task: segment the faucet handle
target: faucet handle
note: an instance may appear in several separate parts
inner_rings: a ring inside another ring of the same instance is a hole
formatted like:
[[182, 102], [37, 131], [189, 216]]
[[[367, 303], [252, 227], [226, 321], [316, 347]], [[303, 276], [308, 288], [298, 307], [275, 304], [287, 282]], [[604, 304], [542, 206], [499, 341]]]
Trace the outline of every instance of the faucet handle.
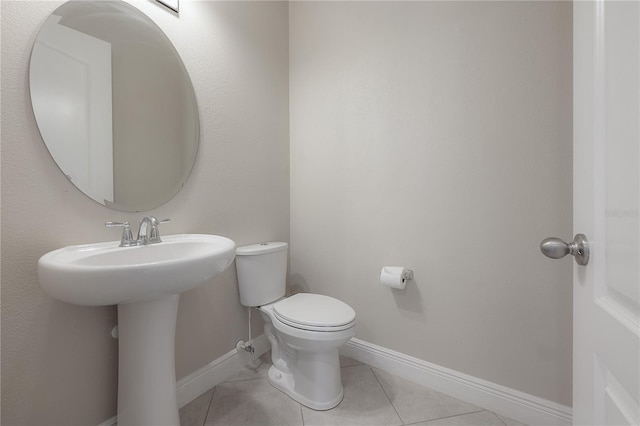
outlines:
[[105, 221], [105, 226], [110, 228], [113, 227], [119, 227], [130, 228], [130, 224], [128, 221], [122, 222], [107, 221], [106, 223]]
[[120, 245], [122, 247], [127, 247], [132, 245], [136, 245], [136, 241], [134, 240], [129, 221], [121, 222], [117, 222], [109, 221], [105, 223], [105, 226], [110, 228], [115, 227], [123, 227], [123, 230]]
[[167, 219], [159, 220], [152, 216], [152, 225], [149, 238], [149, 243], [157, 243], [162, 242], [161, 237], [160, 239], [159, 224], [161, 224], [171, 222], [171, 219]]

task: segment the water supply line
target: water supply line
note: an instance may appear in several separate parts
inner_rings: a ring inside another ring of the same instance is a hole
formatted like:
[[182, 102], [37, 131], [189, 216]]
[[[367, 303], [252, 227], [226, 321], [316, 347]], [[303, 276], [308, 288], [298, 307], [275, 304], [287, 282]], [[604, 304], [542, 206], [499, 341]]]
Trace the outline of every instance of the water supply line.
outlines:
[[238, 347], [252, 354], [256, 351], [253, 345], [251, 327], [251, 314], [252, 308], [248, 306], [248, 341], [246, 342], [241, 342], [243, 341], [238, 342]]

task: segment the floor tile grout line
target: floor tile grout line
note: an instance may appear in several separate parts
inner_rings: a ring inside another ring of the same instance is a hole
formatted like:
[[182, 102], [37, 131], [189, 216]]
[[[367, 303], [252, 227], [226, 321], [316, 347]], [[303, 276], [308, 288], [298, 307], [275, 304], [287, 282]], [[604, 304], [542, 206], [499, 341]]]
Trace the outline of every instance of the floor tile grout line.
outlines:
[[494, 412], [492, 412], [501, 422], [505, 426], [507, 426], [507, 424], [503, 418], [501, 418], [503, 417]]
[[302, 404], [299, 404], [300, 412], [302, 420], [302, 426], [304, 426], [305, 425], [304, 420], [304, 416], [303, 411]]
[[[440, 420], [448, 418], [461, 416], [471, 414], [478, 413], [484, 411], [494, 414], [500, 421], [502, 423], [506, 426], [506, 424], [497, 414], [490, 411], [486, 409], [478, 406], [478, 410], [471, 411], [469, 412], [431, 419], [427, 420], [423, 420], [406, 424], [404, 422], [397, 411], [387, 392], [376, 374], [374, 368], [367, 364], [363, 364], [369, 366], [378, 382], [392, 405], [394, 409], [403, 422], [403, 426], [408, 426], [425, 422]], [[431, 389], [427, 387], [421, 386], [429, 389]]]
[[229, 379], [219, 384], [232, 383], [244, 381], [254, 380], [263, 379], [267, 377], [268, 376], [260, 376], [262, 377], [249, 378], [243, 379], [229, 380]]
[[357, 363], [355, 364], [344, 365], [340, 364], [340, 368], [353, 367], [353, 366], [368, 365], [359, 361], [353, 360], [354, 361]]
[[362, 363], [360, 364], [350, 365], [344, 366], [340, 366], [341, 369], [348, 368], [357, 367], [366, 366], [370, 366], [367, 364]]
[[383, 393], [384, 393], [402, 424], [402, 425], [406, 425], [404, 421], [397, 410], [388, 394], [372, 367], [367, 364], [363, 364], [368, 366], [374, 377], [383, 391]]
[[474, 414], [486, 411], [491, 413], [493, 413], [488, 410], [484, 409], [480, 409], [480, 410], [470, 412], [448, 416], [437, 418], [426, 420], [419, 421], [408, 424], [403, 425], [406, 426], [410, 426], [418, 424], [441, 420], [463, 416], [471, 414]]
[[211, 407], [213, 401], [213, 397], [215, 393], [216, 389], [216, 386], [214, 386], [213, 389], [209, 402], [202, 426], [205, 426]]

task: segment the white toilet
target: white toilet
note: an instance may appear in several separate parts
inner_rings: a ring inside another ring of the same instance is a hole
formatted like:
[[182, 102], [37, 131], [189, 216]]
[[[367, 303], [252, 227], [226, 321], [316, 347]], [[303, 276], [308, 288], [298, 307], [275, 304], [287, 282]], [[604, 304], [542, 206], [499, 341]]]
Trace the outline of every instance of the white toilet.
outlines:
[[269, 368], [268, 379], [273, 386], [289, 395], [293, 399], [315, 410], [328, 410], [338, 405], [343, 397], [338, 348], [355, 335], [355, 312], [349, 305], [334, 298], [317, 294], [301, 293], [285, 298], [288, 244], [280, 241], [238, 247], [236, 251], [236, 264], [241, 305], [252, 307], [257, 307], [265, 321], [265, 333], [271, 344], [273, 366]]

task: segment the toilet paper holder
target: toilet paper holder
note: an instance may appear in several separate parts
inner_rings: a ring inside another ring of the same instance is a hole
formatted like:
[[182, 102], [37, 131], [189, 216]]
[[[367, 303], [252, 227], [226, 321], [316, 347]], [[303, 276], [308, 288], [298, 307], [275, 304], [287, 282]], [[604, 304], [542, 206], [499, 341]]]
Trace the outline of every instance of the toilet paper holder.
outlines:
[[380, 283], [381, 285], [395, 289], [403, 290], [405, 288], [408, 281], [413, 280], [413, 271], [402, 266], [384, 266], [380, 273]]
[[413, 270], [409, 269], [405, 269], [401, 275], [402, 279], [405, 281], [409, 280], [413, 280]]

